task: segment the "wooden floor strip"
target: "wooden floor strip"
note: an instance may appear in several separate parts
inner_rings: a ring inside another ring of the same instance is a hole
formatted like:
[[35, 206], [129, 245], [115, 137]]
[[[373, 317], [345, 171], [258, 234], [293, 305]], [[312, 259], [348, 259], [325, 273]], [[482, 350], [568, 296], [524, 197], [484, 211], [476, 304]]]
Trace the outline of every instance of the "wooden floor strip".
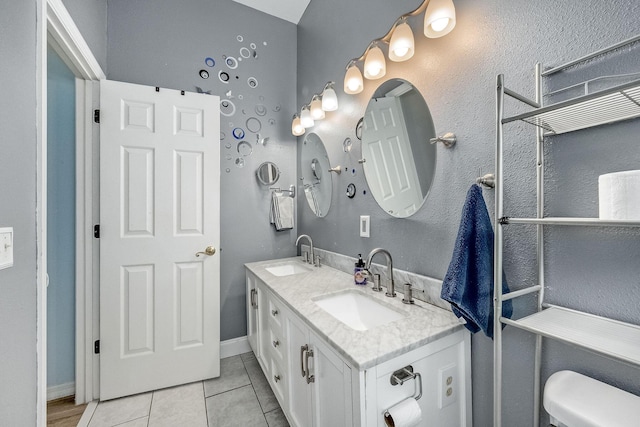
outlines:
[[75, 396], [71, 396], [54, 400], [47, 403], [47, 425], [53, 427], [76, 427], [82, 416], [87, 405], [75, 405]]

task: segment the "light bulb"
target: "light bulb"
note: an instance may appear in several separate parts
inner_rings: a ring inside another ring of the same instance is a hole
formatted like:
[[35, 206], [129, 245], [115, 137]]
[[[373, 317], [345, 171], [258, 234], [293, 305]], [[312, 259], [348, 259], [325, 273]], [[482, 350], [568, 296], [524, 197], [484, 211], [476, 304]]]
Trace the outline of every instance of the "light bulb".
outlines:
[[299, 136], [304, 134], [305, 133], [305, 129], [302, 125], [299, 117], [296, 113], [293, 118], [292, 125], [292, 134], [295, 136]]
[[336, 93], [333, 87], [333, 82], [329, 82], [325, 88], [322, 95], [322, 109], [325, 111], [334, 111], [338, 109], [338, 101]]
[[369, 50], [366, 56], [364, 67], [364, 76], [368, 79], [378, 79], [383, 77], [386, 73], [386, 63], [383, 52], [376, 44]]
[[432, 38], [442, 37], [452, 31], [455, 26], [456, 22], [455, 8], [452, 0], [431, 0], [425, 12], [424, 29], [425, 36]]
[[396, 62], [404, 61], [410, 59], [414, 53], [414, 40], [413, 33], [406, 21], [395, 27], [389, 46], [389, 59]]
[[347, 70], [344, 81], [344, 92], [347, 94], [356, 94], [362, 92], [363, 88], [363, 78], [361, 73], [358, 67], [353, 63]]
[[446, 17], [435, 20], [431, 23], [431, 27], [434, 31], [439, 32], [440, 32], [445, 29], [448, 24], [450, 20], [450, 19]]
[[310, 105], [310, 111], [311, 115], [314, 120], [321, 120], [325, 118], [325, 113], [323, 109], [322, 108], [322, 102], [319, 96], [318, 95], [314, 95]]
[[300, 116], [301, 123], [304, 128], [309, 128], [314, 126], [314, 120], [311, 115], [309, 107], [306, 105], [302, 108]]

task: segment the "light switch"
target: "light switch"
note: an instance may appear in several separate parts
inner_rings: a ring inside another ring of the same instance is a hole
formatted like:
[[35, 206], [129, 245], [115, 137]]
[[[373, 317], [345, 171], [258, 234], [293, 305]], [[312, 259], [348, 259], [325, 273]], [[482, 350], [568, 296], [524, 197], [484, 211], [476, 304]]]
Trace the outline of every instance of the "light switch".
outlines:
[[370, 236], [370, 216], [366, 215], [367, 216], [362, 215], [364, 216], [360, 216], [360, 237], [364, 237], [369, 238]]
[[0, 229], [0, 269], [8, 268], [13, 266], [13, 227], [5, 227]]

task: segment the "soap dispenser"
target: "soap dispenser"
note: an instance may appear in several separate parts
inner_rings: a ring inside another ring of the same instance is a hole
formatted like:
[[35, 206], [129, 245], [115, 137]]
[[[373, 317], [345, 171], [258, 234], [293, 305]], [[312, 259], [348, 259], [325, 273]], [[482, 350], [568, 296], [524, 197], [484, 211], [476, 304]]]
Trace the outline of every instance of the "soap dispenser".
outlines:
[[367, 285], [367, 279], [365, 271], [365, 264], [362, 258], [361, 254], [358, 254], [358, 260], [355, 264], [354, 271], [354, 281], [356, 285]]

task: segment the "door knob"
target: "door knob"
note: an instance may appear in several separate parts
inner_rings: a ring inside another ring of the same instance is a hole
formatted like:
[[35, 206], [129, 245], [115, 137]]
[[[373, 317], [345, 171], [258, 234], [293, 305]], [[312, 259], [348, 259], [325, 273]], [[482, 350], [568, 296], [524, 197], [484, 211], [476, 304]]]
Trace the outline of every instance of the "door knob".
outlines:
[[207, 247], [206, 247], [204, 252], [198, 252], [194, 255], [197, 257], [201, 256], [200, 255], [200, 254], [204, 254], [210, 256], [214, 255], [216, 251], [216, 250], [213, 246], [209, 246]]

